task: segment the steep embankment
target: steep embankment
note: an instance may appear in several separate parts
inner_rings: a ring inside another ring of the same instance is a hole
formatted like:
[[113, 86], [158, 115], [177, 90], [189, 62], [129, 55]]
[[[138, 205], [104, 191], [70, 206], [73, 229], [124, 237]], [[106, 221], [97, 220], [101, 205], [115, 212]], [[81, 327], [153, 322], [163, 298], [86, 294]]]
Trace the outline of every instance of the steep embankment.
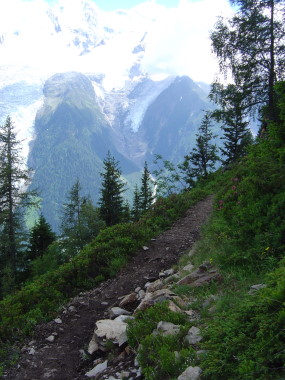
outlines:
[[[87, 354], [87, 347], [93, 333], [95, 322], [105, 317], [107, 312], [111, 307], [119, 304], [121, 297], [135, 291], [138, 287], [143, 288], [147, 280], [152, 281], [158, 278], [161, 271], [166, 270], [176, 263], [181, 254], [187, 252], [199, 238], [201, 227], [208, 218], [212, 209], [212, 197], [208, 197], [190, 208], [184, 217], [180, 219], [167, 231], [151, 241], [147, 247], [142, 248], [125, 268], [121, 270], [115, 278], [104, 282], [98, 288], [80, 295], [72, 300], [61, 312], [58, 316], [59, 320], [38, 326], [34, 335], [25, 346], [18, 366], [10, 371], [4, 378], [14, 380], [32, 379], [77, 380], [86, 378], [85, 374], [89, 369], [94, 367], [93, 361]], [[113, 357], [113, 366], [109, 373], [134, 366], [134, 353], [118, 359]], [[137, 304], [134, 301], [133, 307]]]

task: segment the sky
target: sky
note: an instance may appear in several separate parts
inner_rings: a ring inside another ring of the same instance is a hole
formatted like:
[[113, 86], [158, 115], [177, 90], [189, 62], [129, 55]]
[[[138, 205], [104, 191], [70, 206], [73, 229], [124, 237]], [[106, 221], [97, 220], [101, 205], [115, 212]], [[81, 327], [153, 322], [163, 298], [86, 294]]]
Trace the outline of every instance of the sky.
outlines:
[[[161, 73], [172, 75], [187, 75], [196, 81], [211, 83], [218, 71], [217, 61], [211, 52], [211, 45], [208, 31], [212, 29], [218, 15], [230, 15], [231, 9], [228, 0], [92, 0], [106, 15], [106, 20], [112, 18], [112, 22], [119, 22], [125, 31], [111, 44], [98, 48], [96, 53], [80, 57], [80, 61], [72, 56], [72, 52], [62, 48], [60, 39], [50, 39], [47, 33], [46, 19], [42, 18], [44, 6], [56, 4], [58, 0], [0, 0], [0, 36], [3, 30], [11, 30], [11, 39], [6, 47], [0, 45], [1, 64], [15, 64], [36, 65], [37, 69], [46, 67], [57, 72], [71, 70], [89, 72], [96, 67], [97, 72], [108, 72], [110, 78], [108, 86], [117, 86], [124, 76], [125, 64], [131, 57], [131, 38], [136, 37], [138, 42], [144, 34], [146, 25], [149, 30], [146, 37], [147, 49], [142, 62], [143, 69], [152, 76]], [[73, 21], [73, 28], [78, 28], [80, 10], [77, 6], [81, 0], [60, 0], [68, 9], [68, 13]], [[132, 9], [131, 16], [120, 16], [120, 21], [110, 15], [115, 9]], [[16, 33], [23, 28], [22, 37], [17, 44]], [[37, 4], [39, 14], [35, 15], [32, 3]], [[139, 30], [137, 35], [129, 33], [130, 28]], [[140, 18], [135, 17], [140, 12]], [[34, 33], [37, 29], [41, 33]], [[112, 82], [118, 79], [117, 84]]]
[[[144, 2], [143, 0], [93, 0], [98, 6], [101, 9], [105, 11], [114, 11], [120, 9], [129, 9]], [[156, 0], [155, 3], [167, 7], [176, 7], [178, 6], [179, 0]], [[58, 0], [44, 0], [51, 4], [55, 3]], [[28, 1], [32, 1], [30, 0], [25, 0]], [[192, 1], [196, 1], [198, 0], [194, 0]], [[69, 0], [72, 1], [74, 0]]]

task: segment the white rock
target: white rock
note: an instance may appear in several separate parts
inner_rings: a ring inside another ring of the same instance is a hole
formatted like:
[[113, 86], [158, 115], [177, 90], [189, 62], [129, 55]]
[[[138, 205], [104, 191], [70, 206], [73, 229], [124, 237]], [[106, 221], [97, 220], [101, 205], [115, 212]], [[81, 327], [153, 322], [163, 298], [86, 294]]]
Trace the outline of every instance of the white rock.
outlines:
[[161, 321], [157, 324], [157, 331], [161, 333], [161, 334], [165, 336], [166, 335], [171, 335], [178, 334], [180, 330], [180, 326], [174, 324], [169, 322]]
[[192, 326], [189, 330], [187, 335], [186, 335], [185, 339], [188, 344], [193, 345], [201, 341], [202, 339], [201, 333], [200, 329], [194, 326]]
[[176, 379], [179, 380], [197, 380], [199, 379], [202, 372], [202, 369], [199, 367], [194, 367], [190, 366]]
[[108, 365], [108, 361], [106, 359], [106, 361], [97, 365], [91, 370], [85, 374], [85, 376], [90, 377], [95, 377], [95, 378], [102, 373], [106, 369]]
[[109, 312], [109, 314], [110, 318], [114, 318], [121, 315], [128, 315], [132, 314], [128, 311], [119, 307], [113, 307]]
[[192, 271], [194, 268], [194, 264], [193, 266], [190, 262], [189, 264], [185, 266], [180, 270], [183, 271], [189, 272]]
[[55, 337], [54, 335], [50, 335], [50, 336], [46, 338], [47, 341], [52, 343], [53, 341], [54, 343]]
[[118, 343], [120, 347], [123, 344], [127, 341], [127, 337], [126, 333], [127, 323], [124, 322], [119, 320], [113, 320], [108, 319], [104, 320], [100, 320], [96, 322], [96, 325], [97, 329], [96, 329], [94, 334], [99, 338], [104, 338], [110, 340], [111, 340], [115, 343]]
[[29, 349], [28, 354], [33, 355], [35, 355], [36, 352], [34, 348], [33, 347]]
[[144, 246], [141, 248], [145, 251], [149, 250], [149, 247], [145, 246]]
[[56, 318], [55, 320], [54, 318], [54, 322], [58, 324], [62, 324], [62, 320], [60, 318]]

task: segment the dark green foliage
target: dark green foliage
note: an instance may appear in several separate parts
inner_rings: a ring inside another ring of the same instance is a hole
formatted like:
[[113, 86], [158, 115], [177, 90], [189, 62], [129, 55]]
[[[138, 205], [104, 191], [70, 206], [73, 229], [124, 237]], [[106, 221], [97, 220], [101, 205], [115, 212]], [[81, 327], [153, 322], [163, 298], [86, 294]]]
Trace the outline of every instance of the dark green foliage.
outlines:
[[61, 218], [61, 245], [66, 258], [74, 256], [76, 254], [99, 233], [100, 229], [104, 227], [104, 223], [99, 216], [99, 212], [92, 204], [91, 200], [87, 197], [81, 196], [81, 186], [78, 179], [77, 180], [70, 190], [67, 196], [67, 202], [63, 206], [63, 214]]
[[141, 214], [140, 201], [138, 185], [136, 184], [134, 189], [133, 204], [131, 212], [132, 220], [136, 221], [139, 220]]
[[105, 222], [107, 226], [111, 226], [118, 223], [122, 222], [124, 217], [124, 200], [122, 195], [125, 190], [125, 185], [121, 179], [121, 172], [118, 165], [119, 164], [111, 154], [109, 151], [103, 163], [104, 172], [101, 173], [102, 181], [100, 192], [101, 195], [99, 200], [100, 210], [100, 214], [102, 218]]
[[224, 164], [229, 164], [244, 156], [247, 150], [247, 146], [252, 142], [252, 138], [251, 133], [248, 127], [249, 122], [246, 110], [246, 105], [244, 101], [243, 92], [236, 86], [231, 84], [225, 87], [216, 81], [212, 86], [210, 97], [215, 103], [222, 108], [216, 110], [212, 113], [212, 117], [219, 122], [222, 122], [222, 129], [224, 132], [222, 139], [224, 140], [224, 145], [221, 149], [222, 154], [226, 157], [223, 161]]
[[248, 295], [241, 299], [236, 306], [223, 313], [218, 314], [207, 330], [205, 338], [207, 342], [205, 347], [208, 351], [207, 355], [203, 357], [202, 363], [205, 379], [210, 379], [212, 380], [224, 378], [233, 380], [280, 379], [284, 378], [284, 374], [285, 352], [284, 348], [285, 336], [284, 330], [285, 314], [285, 271], [284, 260], [279, 269], [271, 273], [267, 280], [270, 286], [254, 295]]
[[30, 171], [23, 168], [23, 162], [21, 158], [20, 142], [16, 138], [15, 128], [10, 117], [7, 117], [5, 124], [1, 126], [0, 133], [0, 239], [0, 246], [1, 250], [0, 257], [0, 271], [2, 286], [2, 290], [0, 286], [0, 296], [14, 289], [17, 282], [16, 276], [21, 269], [22, 264], [20, 255], [24, 239], [22, 222], [21, 217], [24, 209], [35, 204], [33, 200], [35, 193], [30, 192], [23, 190], [23, 186], [28, 184], [30, 176]]
[[148, 169], [147, 162], [145, 162], [144, 168], [141, 180], [141, 186], [139, 195], [140, 203], [140, 208], [143, 214], [146, 210], [148, 210], [152, 204], [154, 199], [153, 194], [153, 182], [151, 176], [151, 174]]
[[39, 257], [42, 257], [44, 253], [50, 244], [56, 239], [56, 235], [52, 230], [50, 226], [41, 214], [38, 220], [30, 232], [29, 244], [27, 256], [28, 260], [33, 260]]
[[196, 136], [196, 145], [192, 151], [189, 155], [185, 156], [185, 161], [189, 161], [193, 168], [192, 174], [195, 178], [206, 177], [215, 167], [215, 165], [219, 158], [217, 154], [217, 148], [215, 144], [213, 144], [211, 140], [216, 137], [213, 133], [211, 127], [211, 113], [206, 112], [199, 128], [199, 132]]

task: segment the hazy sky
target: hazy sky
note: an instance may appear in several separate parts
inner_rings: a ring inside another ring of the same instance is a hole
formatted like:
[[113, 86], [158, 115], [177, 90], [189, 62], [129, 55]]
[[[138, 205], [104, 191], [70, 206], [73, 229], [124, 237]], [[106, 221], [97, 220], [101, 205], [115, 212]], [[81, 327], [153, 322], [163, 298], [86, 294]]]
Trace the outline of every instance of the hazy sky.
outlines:
[[[193, 80], [211, 83], [218, 71], [218, 66], [216, 60], [211, 53], [211, 44], [209, 38], [209, 31], [213, 28], [218, 16], [222, 14], [226, 16], [231, 13], [231, 8], [228, 0], [92, 0], [102, 11], [103, 16], [116, 22], [118, 17], [124, 30], [113, 42], [99, 48], [94, 53], [77, 58], [70, 55], [68, 51], [62, 48], [63, 41], [59, 38], [49, 38], [48, 32], [47, 18], [43, 17], [47, 1], [51, 5], [57, 4], [57, 0], [16, 0], [0, 0], [0, 35], [10, 30], [10, 41], [4, 46], [0, 46], [1, 64], [12, 64], [33, 65], [40, 69], [63, 70], [81, 70], [88, 72], [94, 69], [98, 72], [109, 72], [110, 86], [114, 86], [111, 80], [122, 79], [126, 69], [126, 63], [132, 59], [132, 38], [143, 37], [146, 27], [148, 31], [145, 41], [147, 45], [146, 53], [141, 63], [144, 70], [150, 74], [189, 75]], [[68, 16], [73, 22], [73, 28], [77, 28], [80, 21], [80, 0], [59, 0], [65, 5]], [[122, 9], [135, 8], [129, 12], [133, 16], [112, 16], [111, 10]], [[21, 37], [18, 42], [17, 36], [18, 30], [22, 30]], [[137, 35], [128, 32], [130, 30], [139, 30]], [[142, 16], [139, 20], [138, 13]], [[39, 33], [34, 32], [39, 29]]]
[[[107, 11], [111, 11], [119, 9], [128, 9], [144, 2], [144, 0], [93, 0], [98, 6], [101, 9]], [[167, 7], [177, 7], [179, 0], [154, 0], [153, 2], [157, 4], [166, 6]], [[51, 4], [55, 3], [58, 1], [56, 0], [44, 0]], [[193, 1], [200, 1], [198, 0], [190, 0]], [[27, 1], [32, 1], [30, 0], [24, 0]], [[75, 0], [70, 0], [71, 2]]]

